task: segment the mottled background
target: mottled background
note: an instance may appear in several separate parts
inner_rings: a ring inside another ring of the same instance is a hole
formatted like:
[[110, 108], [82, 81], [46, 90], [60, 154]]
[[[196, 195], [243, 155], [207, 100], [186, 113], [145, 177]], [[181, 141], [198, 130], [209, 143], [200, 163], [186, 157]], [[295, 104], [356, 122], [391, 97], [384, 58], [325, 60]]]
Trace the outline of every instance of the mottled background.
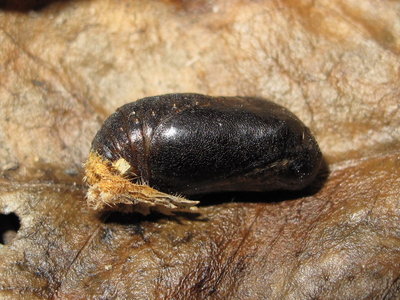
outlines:
[[[26, 298], [169, 299], [400, 299], [400, 1], [356, 0], [256, 0], [118, 0], [37, 1], [0, 0], [0, 297], [7, 299]], [[310, 127], [320, 145], [330, 171], [322, 187], [301, 193], [238, 194], [208, 196], [197, 218], [181, 215], [176, 217], [100, 214], [88, 210], [84, 201], [85, 187], [82, 183], [82, 164], [86, 158], [92, 138], [104, 119], [120, 105], [142, 97], [171, 92], [195, 92], [213, 95], [236, 95], [264, 97], [286, 106]]]

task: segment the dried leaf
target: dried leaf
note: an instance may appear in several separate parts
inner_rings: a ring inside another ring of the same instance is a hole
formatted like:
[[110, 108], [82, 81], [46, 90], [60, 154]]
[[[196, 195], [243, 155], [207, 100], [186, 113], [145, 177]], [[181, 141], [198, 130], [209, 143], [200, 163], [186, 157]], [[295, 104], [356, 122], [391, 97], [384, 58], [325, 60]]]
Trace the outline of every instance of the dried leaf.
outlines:
[[[0, 214], [0, 284], [0, 296], [7, 299], [26, 298], [211, 299], [365, 299], [394, 299], [400, 297], [400, 86], [400, 4], [395, 1], [290, 1], [110, 1], [8, 1], [0, 12]], [[239, 95], [269, 98], [289, 108], [313, 130], [329, 165], [330, 173], [320, 190], [310, 193], [285, 193], [214, 195], [206, 197], [197, 216], [182, 214], [174, 217], [92, 212], [85, 204], [86, 187], [82, 185], [82, 164], [88, 154], [90, 142], [101, 123], [116, 107], [139, 98], [169, 92], [196, 92], [213, 95]]]

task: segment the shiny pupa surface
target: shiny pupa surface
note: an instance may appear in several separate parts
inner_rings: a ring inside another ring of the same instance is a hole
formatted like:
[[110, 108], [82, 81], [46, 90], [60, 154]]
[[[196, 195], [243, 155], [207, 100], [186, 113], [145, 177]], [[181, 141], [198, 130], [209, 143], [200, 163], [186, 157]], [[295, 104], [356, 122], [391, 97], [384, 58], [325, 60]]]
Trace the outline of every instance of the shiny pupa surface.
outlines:
[[292, 113], [285, 108], [265, 99], [246, 97], [213, 97], [197, 94], [168, 94], [159, 96], [144, 98], [122, 106], [105, 121], [93, 140], [89, 158], [85, 165], [86, 171], [86, 180], [89, 185], [88, 200], [90, 206], [96, 209], [110, 208], [115, 209], [129, 209], [147, 214], [151, 209], [166, 213], [182, 210], [193, 210], [198, 202], [185, 199], [191, 195], [229, 191], [248, 191], [299, 190], [310, 184], [314, 179], [320, 167], [322, 155], [316, 141], [307, 127]]

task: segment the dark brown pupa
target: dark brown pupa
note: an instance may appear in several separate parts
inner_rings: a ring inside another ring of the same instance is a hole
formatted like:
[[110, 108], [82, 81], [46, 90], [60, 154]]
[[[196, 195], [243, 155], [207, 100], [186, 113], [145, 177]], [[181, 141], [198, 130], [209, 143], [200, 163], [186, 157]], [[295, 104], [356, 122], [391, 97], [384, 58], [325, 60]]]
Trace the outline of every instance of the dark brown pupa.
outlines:
[[245, 97], [213, 97], [197, 94], [169, 94], [141, 99], [121, 107], [107, 119], [93, 140], [89, 158], [85, 165], [86, 180], [90, 187], [87, 194], [88, 204], [95, 209], [109, 208], [114, 209], [128, 209], [146, 214], [152, 209], [166, 213], [182, 210], [193, 210], [198, 202], [187, 200], [185, 196], [215, 192], [230, 191], [250, 191], [295, 190], [304, 189], [315, 177], [321, 164], [321, 153], [317, 143], [307, 127], [293, 114], [283, 107], [264, 99]]

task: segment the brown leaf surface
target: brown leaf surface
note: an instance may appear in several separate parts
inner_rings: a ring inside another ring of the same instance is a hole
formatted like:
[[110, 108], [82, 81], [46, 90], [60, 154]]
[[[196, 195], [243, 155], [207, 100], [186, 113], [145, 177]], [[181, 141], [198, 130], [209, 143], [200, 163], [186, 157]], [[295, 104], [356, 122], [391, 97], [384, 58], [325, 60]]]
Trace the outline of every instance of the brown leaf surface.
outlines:
[[[400, 4], [396, 1], [286, 0], [236, 1], [220, 0], [202, 1], [114, 1], [110, 0], [50, 1], [20, 1], [6, 0], [0, 13], [0, 177], [0, 266], [0, 298], [16, 298], [181, 299], [397, 299], [400, 295]], [[81, 184], [82, 163], [87, 156], [91, 140], [104, 118], [118, 106], [138, 98], [169, 92], [196, 92], [213, 95], [251, 95], [272, 99], [295, 112], [314, 132], [331, 170], [323, 187], [315, 193], [280, 193], [209, 196], [196, 217], [181, 215], [175, 217], [105, 214], [99, 215], [87, 209], [84, 201], [85, 187]], [[12, 233], [18, 228], [15, 220], [6, 224], [11, 212], [20, 218], [20, 227], [16, 236]]]

